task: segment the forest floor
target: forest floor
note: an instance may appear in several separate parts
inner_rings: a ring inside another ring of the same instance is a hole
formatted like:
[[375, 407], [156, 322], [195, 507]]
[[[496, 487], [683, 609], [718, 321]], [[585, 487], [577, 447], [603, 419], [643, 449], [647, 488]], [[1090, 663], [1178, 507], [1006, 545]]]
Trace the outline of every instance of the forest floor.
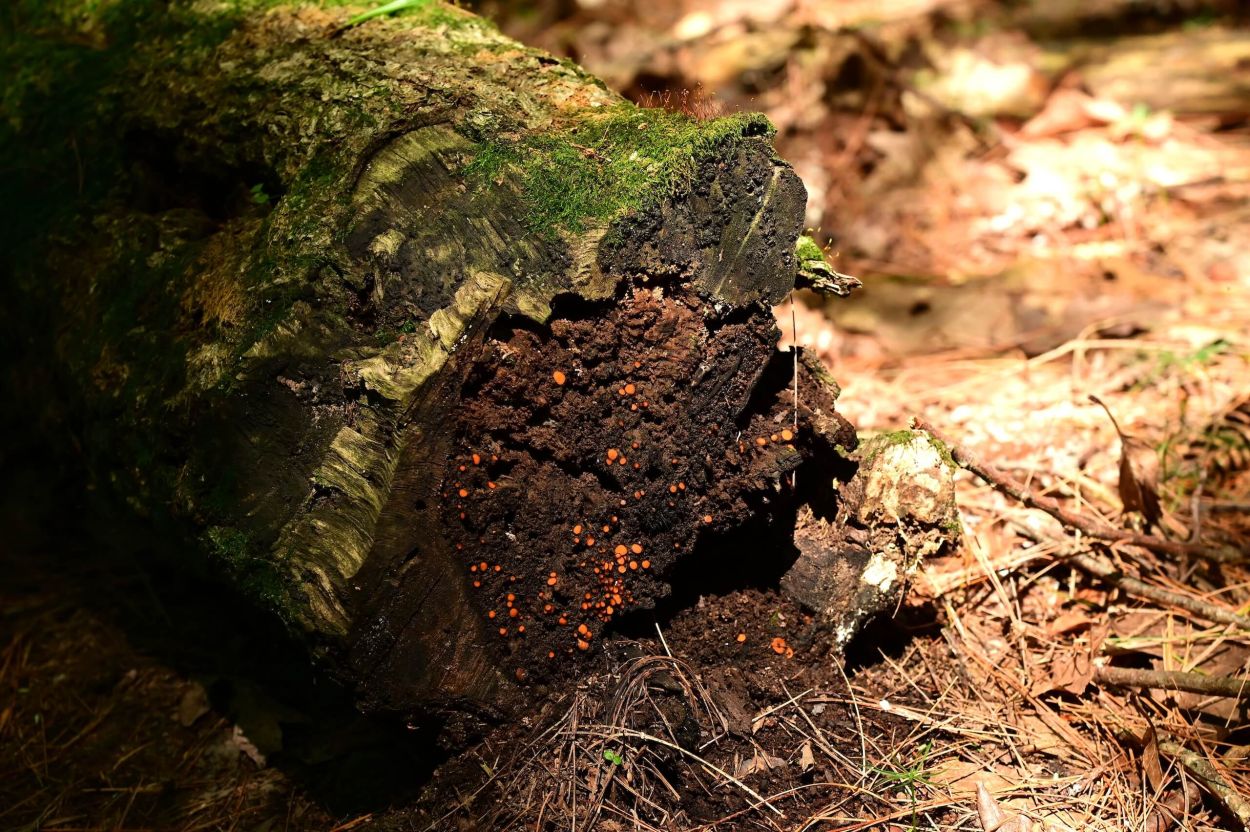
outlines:
[[[75, 530], [88, 508], [48, 492], [36, 458], [10, 480], [3, 518], [12, 544], [0, 597], [0, 828], [58, 830], [222, 829], [691, 830], [1096, 830], [1241, 829], [1250, 824], [1250, 689], [1250, 569], [1201, 549], [1100, 541], [1003, 493], [1010, 480], [1031, 497], [1049, 497], [1088, 526], [1127, 529], [1140, 520], [1122, 509], [1126, 484], [1157, 489], [1163, 512], [1155, 536], [1250, 552], [1250, 26], [1235, 4], [1114, 0], [1035, 4], [926, 0], [881, 4], [842, 0], [499, 2], [484, 9], [516, 38], [572, 57], [638, 102], [704, 115], [758, 108], [778, 125], [778, 147], [809, 187], [808, 223], [838, 269], [865, 283], [849, 300], [797, 296], [776, 310], [784, 341], [816, 351], [844, 388], [839, 407], [863, 435], [900, 428], [919, 416], [966, 454], [992, 463], [999, 488], [968, 471], [956, 479], [964, 538], [958, 550], [920, 565], [894, 618], [873, 623], [837, 662], [811, 633], [809, 616], [776, 591], [776, 572], [708, 563], [709, 581], [684, 587], [663, 616], [603, 647], [596, 668], [519, 722], [498, 727], [470, 750], [430, 760], [427, 738], [358, 717], [343, 694], [313, 681], [281, 636], [188, 578], [160, 573], [127, 543], [133, 527], [118, 519], [107, 542]], [[1121, 445], [1133, 451], [1133, 476], [1121, 475]], [[1131, 441], [1122, 438], [1092, 394], [1104, 401]]]

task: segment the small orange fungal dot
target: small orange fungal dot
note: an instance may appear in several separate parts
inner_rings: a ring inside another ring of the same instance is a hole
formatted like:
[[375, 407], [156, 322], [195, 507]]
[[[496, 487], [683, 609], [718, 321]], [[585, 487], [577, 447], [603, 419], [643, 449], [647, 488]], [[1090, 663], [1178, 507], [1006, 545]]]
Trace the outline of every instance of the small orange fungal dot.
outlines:
[[565, 373], [559, 370], [555, 370], [552, 374], [552, 378], [557, 385], [564, 385], [567, 379]]
[[780, 435], [783, 441], [791, 441], [794, 437], [793, 432], [789, 429], [783, 429]]
[[635, 543], [631, 545], [630, 550], [635, 554], [639, 554], [643, 551], [643, 547], [639, 543]]
[[652, 563], [648, 560], [645, 559], [641, 561], [641, 568], [645, 569], [649, 569], [651, 564]]
[[762, 437], [757, 437], [755, 441], [758, 446], [763, 446], [767, 445], [768, 440], [764, 437], [760, 436]]
[[458, 492], [459, 496], [463, 498], [469, 496], [469, 490], [462, 488]]
[[614, 554], [618, 556], [623, 556], [628, 552], [627, 548], [623, 545], [617, 545], [614, 550]]
[[471, 457], [474, 465], [480, 465], [481, 461], [481, 456], [475, 452]]
[[743, 643], [746, 641], [747, 637], [745, 633], [739, 633], [736, 637], [736, 641], [739, 643]]
[[770, 641], [770, 646], [774, 653], [781, 654], [786, 653], [787, 649], [786, 639], [780, 637], [775, 637]]
[[614, 448], [610, 448], [607, 452], [607, 458], [611, 461], [615, 461], [619, 457], [620, 453], [618, 449]]

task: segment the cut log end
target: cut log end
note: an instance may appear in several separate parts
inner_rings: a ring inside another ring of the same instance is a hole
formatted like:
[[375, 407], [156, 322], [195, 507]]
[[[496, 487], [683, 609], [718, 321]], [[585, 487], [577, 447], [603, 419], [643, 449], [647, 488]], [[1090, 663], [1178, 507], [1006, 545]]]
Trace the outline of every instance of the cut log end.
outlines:
[[608, 301], [558, 300], [546, 325], [515, 316], [502, 316], [465, 354], [454, 401], [449, 401], [428, 466], [403, 463], [406, 470], [426, 472], [418, 500], [401, 484], [380, 524], [379, 545], [358, 580], [364, 602], [353, 607], [353, 673], [369, 679], [370, 706], [404, 713], [451, 697], [503, 703], [524, 698], [515, 688], [578, 672], [623, 615], [650, 608], [669, 594], [671, 572], [707, 540], [767, 518], [791, 517], [808, 494], [793, 491], [796, 475], [806, 484], [820, 480], [839, 460], [837, 448], [854, 446], [854, 433], [833, 407], [836, 390], [804, 366], [796, 425], [792, 358], [776, 351], [777, 328], [767, 305], [721, 309], [681, 281], [635, 279]]

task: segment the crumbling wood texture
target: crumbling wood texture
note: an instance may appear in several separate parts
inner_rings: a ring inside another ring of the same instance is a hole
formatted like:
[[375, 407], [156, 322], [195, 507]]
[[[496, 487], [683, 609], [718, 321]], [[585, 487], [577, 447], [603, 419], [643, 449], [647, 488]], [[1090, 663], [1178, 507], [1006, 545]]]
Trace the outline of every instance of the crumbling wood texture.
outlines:
[[825, 470], [855, 435], [833, 409], [836, 387], [806, 373], [796, 417], [789, 358], [779, 357], [770, 307], [792, 288], [805, 193], [793, 171], [773, 153], [767, 121], [749, 114], [706, 122], [631, 106], [573, 65], [514, 43], [463, 10], [428, 2], [403, 15], [345, 26], [355, 9], [244, 0], [118, 3], [17, 4], [17, 34], [5, 41], [7, 158], [5, 245], [16, 310], [52, 310], [41, 327], [57, 376], [73, 394], [78, 441], [99, 483], [167, 532], [173, 549], [189, 539], [245, 591], [282, 617], [373, 711], [497, 712], [524, 700], [524, 686], [564, 676], [588, 657], [613, 619], [664, 598], [671, 569], [707, 535], [798, 509], [789, 474], [809, 463]]

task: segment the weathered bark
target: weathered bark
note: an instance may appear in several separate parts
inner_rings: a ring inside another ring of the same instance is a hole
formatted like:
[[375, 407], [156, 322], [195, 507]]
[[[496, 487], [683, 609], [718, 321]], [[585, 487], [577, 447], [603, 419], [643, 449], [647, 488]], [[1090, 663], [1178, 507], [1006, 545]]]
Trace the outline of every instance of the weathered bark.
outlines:
[[[826, 472], [855, 435], [832, 409], [836, 391], [821, 375], [803, 374], [801, 402], [792, 402], [790, 361], [779, 356], [769, 307], [792, 288], [805, 195], [799, 179], [772, 153], [767, 122], [751, 115], [699, 123], [678, 114], [633, 108], [573, 66], [516, 44], [462, 11], [431, 3], [412, 14], [343, 28], [353, 10], [181, 1], [157, 12], [140, 0], [122, 1], [40, 25], [12, 50], [56, 50], [50, 78], [14, 81], [3, 147], [25, 153], [22, 170], [5, 174], [26, 211], [43, 190], [52, 210], [7, 218], [12, 274], [25, 302], [53, 308], [55, 365], [79, 396], [83, 447], [99, 480], [156, 521], [172, 518], [244, 588], [283, 617], [372, 709], [405, 713], [440, 704], [463, 710], [507, 708], [523, 685], [570, 672], [622, 612], [650, 606], [667, 592], [666, 576], [705, 536], [771, 517], [791, 523], [800, 500], [787, 475], [802, 465]], [[70, 86], [89, 89], [68, 114], [53, 112]]]

